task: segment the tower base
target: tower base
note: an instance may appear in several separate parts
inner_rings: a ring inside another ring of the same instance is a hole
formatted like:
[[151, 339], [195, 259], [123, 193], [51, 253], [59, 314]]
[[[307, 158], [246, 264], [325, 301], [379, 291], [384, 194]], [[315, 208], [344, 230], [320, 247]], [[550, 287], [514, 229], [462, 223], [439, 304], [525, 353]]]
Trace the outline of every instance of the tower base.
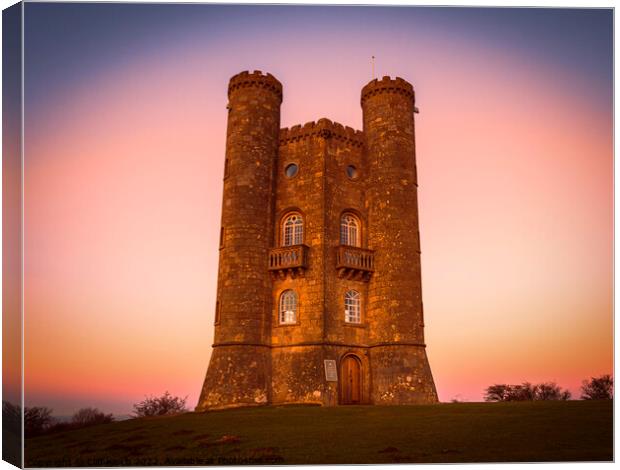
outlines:
[[390, 345], [374, 347], [370, 350], [370, 361], [372, 365], [372, 403], [379, 405], [430, 404], [439, 402], [424, 345]]
[[271, 402], [270, 393], [271, 351], [269, 347], [249, 345], [222, 345], [214, 348], [196, 411], [201, 411], [248, 406], [257, 406], [266, 405]]
[[[312, 404], [326, 406], [353, 404], [391, 405], [430, 404], [438, 402], [438, 398], [424, 346], [398, 344], [372, 347], [364, 346], [355, 347], [318, 344], [311, 345], [276, 348], [246, 345], [221, 346], [214, 349], [196, 411], [201, 411], [250, 406], [294, 404]], [[333, 360], [337, 365], [337, 381], [326, 381], [325, 360]]]

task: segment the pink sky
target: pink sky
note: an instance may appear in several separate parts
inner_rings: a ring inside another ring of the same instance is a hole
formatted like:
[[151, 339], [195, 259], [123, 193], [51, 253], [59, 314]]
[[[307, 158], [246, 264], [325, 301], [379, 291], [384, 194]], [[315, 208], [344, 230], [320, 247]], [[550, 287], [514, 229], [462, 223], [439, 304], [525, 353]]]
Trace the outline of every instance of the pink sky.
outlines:
[[227, 79], [243, 69], [271, 71], [284, 85], [282, 128], [324, 117], [361, 129], [360, 89], [370, 80], [370, 54], [376, 55], [378, 75], [401, 76], [414, 84], [420, 111], [416, 123], [423, 280], [427, 350], [440, 399], [482, 400], [484, 387], [497, 382], [554, 381], [577, 394], [582, 379], [613, 371], [612, 285], [612, 103], [594, 99], [583, 73], [573, 75], [525, 49], [499, 47], [496, 43], [441, 30], [401, 27], [377, 29], [370, 48], [364, 31], [341, 31], [328, 25], [319, 33], [308, 27], [293, 35], [286, 27], [252, 39], [241, 34], [222, 48], [201, 29], [162, 35], [166, 47], [154, 46], [133, 57], [106, 58], [105, 67], [45, 96], [45, 103], [26, 104], [25, 187], [25, 379], [27, 404], [52, 406], [57, 414], [68, 414], [83, 406], [97, 406], [109, 412], [124, 413], [146, 395], [171, 391], [195, 405], [208, 363], [212, 343], [226, 123]]

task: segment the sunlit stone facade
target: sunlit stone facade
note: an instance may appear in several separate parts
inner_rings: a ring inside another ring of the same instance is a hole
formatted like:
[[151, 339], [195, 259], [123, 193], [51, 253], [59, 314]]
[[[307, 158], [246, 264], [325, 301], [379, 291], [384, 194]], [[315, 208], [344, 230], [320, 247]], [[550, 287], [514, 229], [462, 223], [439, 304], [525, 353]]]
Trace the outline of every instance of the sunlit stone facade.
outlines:
[[401, 78], [373, 80], [361, 90], [364, 131], [357, 131], [326, 119], [284, 129], [279, 128], [283, 86], [269, 73], [239, 73], [230, 80], [219, 270], [213, 351], [197, 410], [287, 403], [342, 404], [405, 404], [437, 402], [437, 396], [425, 349], [421, 280], [414, 123], [414, 88]]

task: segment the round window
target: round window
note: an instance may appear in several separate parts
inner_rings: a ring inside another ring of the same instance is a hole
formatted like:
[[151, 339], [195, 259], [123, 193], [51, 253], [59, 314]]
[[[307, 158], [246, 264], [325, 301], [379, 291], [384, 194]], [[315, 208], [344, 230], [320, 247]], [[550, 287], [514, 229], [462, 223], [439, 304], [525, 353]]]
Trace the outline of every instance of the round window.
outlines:
[[347, 176], [351, 179], [356, 179], [358, 176], [358, 171], [356, 167], [352, 165], [348, 165], [346, 169]]
[[287, 165], [285, 169], [285, 173], [287, 177], [291, 178], [295, 176], [298, 172], [298, 165], [294, 163], [290, 163], [292, 164]]

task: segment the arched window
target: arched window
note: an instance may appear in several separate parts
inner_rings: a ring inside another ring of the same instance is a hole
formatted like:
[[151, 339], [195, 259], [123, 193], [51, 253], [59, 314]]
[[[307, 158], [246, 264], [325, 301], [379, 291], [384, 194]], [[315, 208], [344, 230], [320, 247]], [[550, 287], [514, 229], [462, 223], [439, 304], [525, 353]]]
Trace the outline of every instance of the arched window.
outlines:
[[354, 290], [348, 290], [345, 295], [345, 322], [350, 323], [361, 323], [361, 302], [360, 293]]
[[340, 241], [341, 245], [345, 245], [359, 247], [361, 246], [360, 237], [361, 239], [360, 232], [360, 223], [358, 218], [353, 215], [349, 213], [344, 213], [341, 218], [340, 231]]
[[303, 219], [299, 213], [292, 213], [285, 218], [282, 227], [282, 245], [285, 246], [298, 245], [303, 243]]
[[297, 310], [298, 304], [297, 297], [296, 293], [292, 290], [287, 290], [282, 293], [280, 297], [279, 308], [279, 324], [293, 324], [297, 322]]

